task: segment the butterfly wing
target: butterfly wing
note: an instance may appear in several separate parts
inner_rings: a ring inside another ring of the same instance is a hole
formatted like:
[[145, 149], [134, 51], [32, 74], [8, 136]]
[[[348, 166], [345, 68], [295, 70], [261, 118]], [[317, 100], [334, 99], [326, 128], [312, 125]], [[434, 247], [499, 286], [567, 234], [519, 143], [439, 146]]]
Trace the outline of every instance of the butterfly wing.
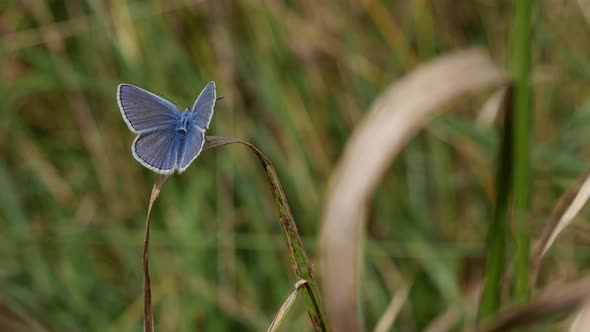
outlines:
[[202, 150], [205, 139], [203, 131], [193, 125], [193, 127], [189, 130], [187, 132], [179, 154], [178, 171], [180, 173], [184, 172], [188, 167], [196, 158]]
[[160, 174], [170, 174], [174, 172], [178, 165], [178, 159], [179, 153], [182, 143], [182, 138], [175, 129], [174, 127], [162, 130], [158, 130], [140, 133], [132, 144], [132, 151], [134, 158], [144, 166]]
[[213, 113], [216, 100], [216, 90], [215, 83], [211, 80], [205, 87], [197, 98], [193, 106], [191, 111], [192, 111], [195, 123], [198, 126], [202, 129], [208, 129]]
[[135, 133], [145, 132], [155, 130], [168, 128], [176, 123], [181, 116], [180, 112], [174, 105], [162, 98], [150, 92], [135, 86], [127, 84], [119, 84], [117, 92], [117, 99], [122, 115], [130, 130]]

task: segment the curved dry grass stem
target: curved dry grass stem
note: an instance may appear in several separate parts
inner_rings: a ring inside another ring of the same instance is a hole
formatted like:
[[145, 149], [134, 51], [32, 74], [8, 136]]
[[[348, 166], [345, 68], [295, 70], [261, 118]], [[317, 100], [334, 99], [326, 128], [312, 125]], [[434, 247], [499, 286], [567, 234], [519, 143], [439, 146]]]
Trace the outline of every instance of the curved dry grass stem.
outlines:
[[479, 331], [484, 332], [494, 332], [507, 331], [515, 328], [529, 326], [543, 321], [547, 319], [552, 315], [573, 311], [580, 307], [587, 302], [590, 297], [590, 277], [588, 276], [575, 281], [548, 291], [530, 301], [528, 304], [502, 310], [483, 328]]
[[374, 332], [385, 332], [390, 331], [396, 319], [407, 299], [410, 290], [411, 284], [406, 282], [394, 295], [391, 300], [387, 308], [384, 313], [379, 320], [375, 327]]
[[[291, 261], [297, 276], [305, 281], [304, 287], [308, 290], [307, 302], [308, 312], [315, 331], [327, 331], [327, 329], [319, 296], [319, 290], [313, 274], [312, 269], [304, 249], [285, 194], [272, 164], [268, 158], [257, 148], [252, 144], [232, 138], [217, 136], [207, 136], [203, 151], [228, 144], [238, 143], [249, 147], [256, 155], [264, 168], [275, 202], [288, 247]], [[143, 254], [144, 298], [144, 332], [154, 332], [153, 314], [151, 300], [151, 289], [148, 263], [150, 218], [153, 205], [164, 185], [170, 176], [161, 174], [157, 179], [151, 193], [146, 220]]]
[[569, 325], [568, 332], [583, 332], [590, 331], [590, 301], [585, 302], [574, 316]]
[[300, 279], [295, 285], [295, 289], [288, 297], [284, 302], [275, 316], [268, 329], [267, 328], [267, 332], [273, 332], [277, 330], [280, 326], [290, 309], [295, 300], [300, 289], [304, 287], [310, 292], [309, 285], [306, 280]]
[[362, 228], [362, 212], [390, 162], [413, 136], [422, 127], [438, 112], [442, 110], [442, 106], [463, 95], [491, 84], [499, 84], [507, 81], [507, 76], [503, 70], [496, 66], [483, 50], [471, 49], [443, 56], [415, 70], [387, 89], [373, 105], [368, 116], [355, 130], [338, 164], [330, 185], [323, 214], [320, 238], [322, 273], [327, 316], [333, 329], [337, 331], [356, 331], [361, 329], [358, 317], [356, 294], [357, 290], [358, 262], [357, 257], [361, 246], [360, 235]]
[[166, 183], [170, 176], [168, 175], [159, 175], [154, 184], [151, 194], [146, 218], [144, 242], [142, 259], [142, 263], [144, 282], [144, 332], [153, 332], [154, 328], [153, 311], [151, 301], [151, 286], [149, 272], [149, 260], [148, 260], [150, 233], [150, 218], [153, 205], [158, 196], [164, 184]]
[[478, 112], [476, 123], [479, 127], [486, 128], [492, 127], [498, 117], [498, 115], [501, 111], [505, 97], [508, 87], [501, 87], [494, 92], [484, 103]]
[[590, 0], [578, 0], [576, 1], [587, 23], [590, 24]]
[[531, 272], [531, 288], [535, 284], [540, 267], [541, 262], [546, 253], [554, 242], [559, 234], [571, 223], [588, 201], [590, 198], [590, 169], [577, 178], [577, 179], [560, 197], [557, 204], [554, 209], [548, 223], [539, 239], [537, 240], [531, 256], [532, 265]]
[[301, 279], [306, 280], [306, 288], [309, 288], [309, 293], [307, 297], [307, 308], [309, 316], [315, 331], [327, 331], [327, 328], [320, 299], [318, 286], [313, 274], [312, 268], [304, 248], [293, 216], [285, 194], [272, 163], [260, 150], [250, 143], [233, 138], [217, 136], [208, 136], [202, 151], [228, 144], [233, 144], [238, 143], [246, 146], [255, 153], [264, 168], [280, 219], [282, 228], [288, 248], [291, 262], [297, 276]]

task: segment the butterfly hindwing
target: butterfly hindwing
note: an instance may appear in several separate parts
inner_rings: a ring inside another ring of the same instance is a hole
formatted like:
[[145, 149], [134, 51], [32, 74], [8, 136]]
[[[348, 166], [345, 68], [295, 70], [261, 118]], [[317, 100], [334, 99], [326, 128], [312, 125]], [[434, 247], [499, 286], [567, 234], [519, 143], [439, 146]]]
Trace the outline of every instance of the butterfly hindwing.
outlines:
[[198, 125], [202, 129], [208, 129], [213, 113], [216, 100], [216, 90], [215, 83], [211, 80], [205, 87], [195, 101], [191, 111], [192, 111], [196, 125]]
[[178, 169], [180, 173], [184, 172], [190, 164], [201, 153], [204, 142], [204, 132], [200, 130], [194, 124], [193, 127], [189, 129], [184, 137], [182, 147], [179, 153]]
[[172, 104], [164, 99], [150, 92], [135, 86], [127, 84], [119, 84], [117, 92], [117, 98], [120, 109], [124, 119], [131, 131], [138, 133], [160, 129], [164, 129], [176, 123], [181, 115], [180, 111]]
[[182, 139], [173, 126], [167, 129], [151, 131], [139, 134], [133, 143], [132, 148], [133, 156], [144, 166], [160, 174], [171, 174], [177, 169], [179, 152], [182, 144]]

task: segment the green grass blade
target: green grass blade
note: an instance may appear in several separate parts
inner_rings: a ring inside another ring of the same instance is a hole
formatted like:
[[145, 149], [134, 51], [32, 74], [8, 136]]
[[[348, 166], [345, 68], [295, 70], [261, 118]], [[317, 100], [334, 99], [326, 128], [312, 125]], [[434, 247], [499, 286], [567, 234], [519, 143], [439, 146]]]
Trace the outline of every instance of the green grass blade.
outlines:
[[506, 240], [508, 236], [508, 214], [512, 176], [512, 143], [511, 126], [512, 116], [511, 112], [512, 98], [512, 90], [510, 87], [505, 94], [503, 103], [504, 111], [504, 126], [499, 155], [496, 179], [496, 200], [493, 220], [489, 227], [487, 238], [487, 250], [488, 254], [486, 258], [485, 275], [484, 287], [481, 301], [479, 311], [480, 318], [486, 318], [498, 310], [500, 303], [500, 292], [505, 264], [505, 252]]
[[531, 140], [532, 118], [532, 89], [530, 83], [531, 10], [533, 5], [531, 0], [520, 0], [514, 2], [514, 15], [511, 34], [513, 38], [510, 53], [510, 71], [514, 78], [513, 121], [513, 157], [514, 179], [514, 208], [516, 256], [514, 294], [517, 301], [524, 302], [528, 298], [529, 288], [529, 260], [530, 244], [528, 215], [531, 199]]

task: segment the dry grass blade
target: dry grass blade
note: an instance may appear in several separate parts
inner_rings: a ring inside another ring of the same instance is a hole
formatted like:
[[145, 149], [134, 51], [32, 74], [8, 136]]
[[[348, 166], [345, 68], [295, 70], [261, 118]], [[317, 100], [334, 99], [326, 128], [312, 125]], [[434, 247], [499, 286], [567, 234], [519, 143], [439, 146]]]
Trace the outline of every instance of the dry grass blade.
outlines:
[[380, 178], [391, 161], [420, 128], [424, 126], [441, 108], [445, 104], [466, 93], [474, 91], [491, 84], [499, 84], [507, 81], [507, 77], [503, 70], [496, 66], [485, 52], [474, 49], [454, 53], [439, 58], [415, 70], [387, 89], [384, 93], [374, 104], [369, 115], [355, 131], [346, 148], [338, 164], [330, 185], [322, 218], [322, 226], [320, 238], [322, 271], [326, 311], [332, 328], [336, 331], [355, 331], [360, 328], [357, 311], [356, 286], [358, 271], [357, 259], [360, 246], [361, 214], [365, 205], [370, 199]]
[[585, 303], [577, 313], [572, 321], [568, 330], [570, 332], [581, 332], [590, 331], [590, 301]]
[[275, 316], [271, 324], [267, 330], [267, 332], [272, 332], [276, 331], [289, 311], [296, 298], [299, 291], [301, 287], [308, 285], [307, 281], [302, 279], [298, 281], [295, 285], [295, 289], [284, 302]]
[[578, 5], [586, 21], [590, 24], [590, 0], [577, 0]]
[[482, 106], [478, 114], [476, 122], [478, 126], [485, 128], [491, 127], [494, 123], [500, 112], [502, 108], [502, 104], [505, 99], [505, 96], [507, 92], [507, 87], [502, 87], [493, 93], [486, 101]]
[[385, 332], [390, 331], [400, 311], [407, 299], [409, 292], [410, 288], [410, 284], [404, 284], [395, 294], [392, 299], [386, 310], [375, 327], [374, 332]]
[[483, 280], [477, 280], [467, 287], [464, 302], [464, 309], [459, 306], [450, 306], [430, 323], [427, 326], [424, 330], [424, 332], [444, 332], [452, 330], [453, 326], [455, 326], [460, 319], [464, 319], [465, 323], [465, 330], [469, 331], [469, 324], [476, 322], [476, 317], [483, 286]]
[[306, 280], [309, 288], [309, 295], [307, 298], [307, 307], [308, 313], [315, 331], [327, 331], [326, 323], [324, 317], [319, 295], [319, 290], [313, 274], [311, 265], [305, 251], [285, 194], [271, 161], [257, 148], [251, 144], [237, 139], [218, 136], [207, 136], [203, 151], [228, 144], [233, 144], [237, 143], [245, 145], [256, 154], [264, 169], [275, 203], [289, 252], [290, 259], [296, 274], [301, 279]]
[[540, 266], [541, 261], [544, 256], [557, 237], [573, 220], [581, 210], [590, 198], [590, 171], [587, 171], [575, 181], [576, 182], [562, 194], [551, 216], [550, 220], [536, 244], [532, 254], [531, 285], [534, 285]]
[[144, 287], [144, 332], [153, 332], [154, 328], [153, 311], [151, 301], [151, 290], [148, 259], [150, 234], [149, 230], [150, 224], [150, 218], [153, 205], [158, 196], [163, 186], [169, 178], [169, 175], [159, 175], [154, 184], [151, 194], [146, 219], [142, 266], [143, 267]]
[[424, 331], [427, 332], [445, 332], [450, 330], [457, 322], [461, 318], [461, 314], [460, 310], [454, 307], [451, 307], [446, 310], [426, 327]]
[[505, 331], [519, 327], [523, 327], [537, 323], [546, 319], [551, 315], [567, 312], [575, 310], [584, 304], [590, 298], [590, 278], [588, 276], [553, 290], [548, 291], [529, 302], [529, 304], [512, 308], [508, 308], [499, 312], [486, 327], [481, 330], [483, 332], [488, 332]]

